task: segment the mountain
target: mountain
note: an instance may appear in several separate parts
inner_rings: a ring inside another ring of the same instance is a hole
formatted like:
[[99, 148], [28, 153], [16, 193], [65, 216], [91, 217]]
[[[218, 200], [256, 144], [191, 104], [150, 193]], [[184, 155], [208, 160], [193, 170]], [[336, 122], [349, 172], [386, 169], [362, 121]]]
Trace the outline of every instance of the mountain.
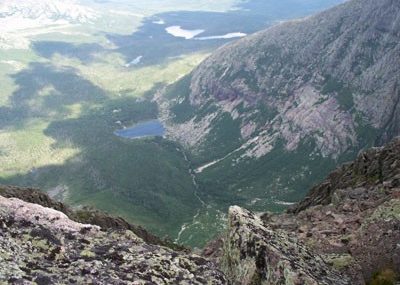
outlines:
[[95, 283], [100, 284], [222, 284], [245, 285], [298, 284], [313, 285], [318, 284], [331, 285], [394, 284], [400, 275], [400, 249], [398, 243], [400, 235], [400, 137], [384, 147], [371, 149], [360, 154], [354, 162], [346, 164], [335, 170], [320, 184], [310, 190], [308, 197], [283, 214], [263, 213], [256, 214], [238, 206], [230, 207], [226, 233], [220, 243], [214, 243], [203, 251], [203, 256], [196, 255], [176, 246], [160, 243], [160, 239], [150, 237], [118, 218], [114, 218], [103, 213], [80, 209], [76, 212], [59, 202], [52, 201], [47, 195], [33, 189], [0, 186], [0, 282], [11, 284]]
[[[198, 246], [207, 239], [189, 239], [190, 231], [187, 227], [202, 206], [196, 195], [188, 164], [178, 144], [161, 138], [126, 139], [118, 136], [119, 130], [144, 121], [157, 118], [157, 105], [148, 97], [163, 85], [170, 84], [191, 71], [205, 58], [207, 53], [228, 42], [235, 40], [232, 36], [253, 33], [281, 20], [308, 15], [343, 0], [282, 0], [218, 1], [202, 0], [100, 1], [84, 0], [46, 1], [30, 0], [22, 1], [0, 0], [0, 82], [3, 90], [0, 95], [0, 183], [39, 188], [71, 205], [85, 204], [123, 216], [128, 221], [143, 225], [152, 232], [175, 239], [182, 236], [186, 245]], [[179, 37], [179, 33], [193, 33], [193, 30], [205, 30], [196, 40]], [[172, 34], [167, 32], [181, 26]]]
[[388, 142], [400, 133], [399, 81], [400, 77], [400, 2], [393, 0], [352, 0], [314, 16], [282, 23], [221, 48], [214, 53], [189, 75], [167, 89], [162, 96], [157, 97], [161, 107], [161, 117], [166, 120], [169, 136], [183, 144], [187, 149], [202, 192], [207, 196], [226, 204], [234, 202], [258, 210], [266, 207], [275, 208], [301, 198], [307, 188], [319, 181], [339, 163], [354, 158], [360, 149]]

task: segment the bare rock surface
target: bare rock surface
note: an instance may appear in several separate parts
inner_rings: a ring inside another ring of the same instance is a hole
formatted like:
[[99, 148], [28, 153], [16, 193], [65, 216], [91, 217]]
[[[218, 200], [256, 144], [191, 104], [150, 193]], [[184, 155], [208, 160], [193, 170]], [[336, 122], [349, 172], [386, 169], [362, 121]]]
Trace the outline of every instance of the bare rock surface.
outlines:
[[71, 220], [63, 213], [53, 209], [44, 207], [40, 205], [24, 202], [21, 200], [14, 198], [8, 199], [0, 196], [0, 214], [13, 219], [17, 222], [37, 223], [39, 220], [41, 225], [51, 230], [59, 230], [65, 232], [77, 232], [84, 229], [97, 232], [101, 228], [97, 226], [87, 225], [78, 223]]
[[25, 202], [15, 198], [0, 197], [0, 283], [13, 284], [158, 284], [227, 284], [224, 275], [209, 261], [201, 257], [174, 251], [168, 248], [156, 245], [147, 244], [130, 230], [102, 230], [97, 226], [81, 224], [71, 220], [64, 214], [58, 211], [35, 204]]
[[312, 252], [301, 242], [295, 236], [283, 231], [269, 229], [258, 216], [240, 207], [235, 206], [230, 208], [229, 213], [229, 221], [228, 236], [225, 245], [222, 263], [226, 270], [227, 275], [234, 284], [263, 284], [267, 285], [282, 284], [303, 284], [307, 285], [316, 284], [335, 284], [340, 285], [351, 284], [348, 278], [342, 276], [326, 263], [322, 257]]
[[115, 217], [101, 211], [91, 208], [85, 206], [78, 209], [72, 209], [65, 204], [54, 200], [46, 193], [37, 189], [12, 186], [0, 185], [0, 195], [6, 198], [17, 198], [26, 202], [32, 203], [56, 210], [61, 212], [68, 216], [72, 220], [80, 223], [96, 225], [104, 229], [129, 230], [133, 232], [147, 243], [157, 245], [166, 246], [179, 251], [188, 251], [188, 249], [184, 247], [167, 240], [162, 239], [150, 233], [142, 227], [129, 223], [124, 219], [120, 217]]

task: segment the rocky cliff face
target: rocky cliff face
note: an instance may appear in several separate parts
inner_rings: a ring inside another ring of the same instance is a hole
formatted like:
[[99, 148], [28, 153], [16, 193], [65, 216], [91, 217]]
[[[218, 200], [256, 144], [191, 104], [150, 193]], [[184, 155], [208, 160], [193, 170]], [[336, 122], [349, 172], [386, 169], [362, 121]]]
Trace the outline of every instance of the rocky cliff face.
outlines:
[[[284, 189], [288, 192], [297, 192], [296, 185], [302, 184], [308, 187], [327, 174], [338, 162], [352, 158], [362, 148], [389, 142], [394, 137], [400, 134], [399, 130], [400, 26], [400, 2], [395, 0], [352, 0], [315, 16], [278, 25], [221, 48], [206, 60], [189, 76], [168, 89], [166, 93], [168, 101], [160, 99], [162, 114], [169, 122], [168, 131], [170, 136], [180, 141], [192, 152], [197, 172], [209, 177], [224, 177], [232, 183], [223, 183], [219, 188], [240, 191], [239, 199], [245, 196], [250, 202], [255, 198], [263, 200], [262, 193], [268, 192], [269, 196], [278, 195], [274, 189]], [[275, 160], [278, 156], [292, 162], [291, 166], [278, 164]], [[246, 180], [245, 172], [252, 172], [254, 176]], [[260, 168], [268, 178], [268, 182], [261, 174]], [[310, 177], [316, 178], [313, 182]]]
[[[373, 148], [363, 153], [353, 162], [345, 165], [335, 171], [322, 183], [311, 190], [307, 198], [290, 209], [287, 213], [278, 215], [270, 213], [257, 215], [238, 207], [231, 207], [229, 215], [229, 227], [223, 250], [222, 265], [233, 284], [364, 284], [368, 281], [374, 280], [369, 284], [394, 284], [396, 276], [400, 278], [400, 138], [383, 148]], [[386, 272], [386, 277], [379, 276], [381, 272]]]
[[[213, 102], [234, 118], [240, 118], [241, 137], [247, 139], [259, 135], [259, 139], [249, 146], [247, 155], [259, 157], [268, 153], [275, 140], [284, 138], [286, 149], [292, 150], [297, 148], [302, 137], [313, 137], [317, 143], [317, 149], [325, 155], [336, 155], [359, 143], [359, 132], [361, 127], [369, 126], [382, 131], [379, 136], [382, 141], [389, 140], [398, 134], [399, 68], [400, 35], [399, 2], [394, 0], [375, 1], [371, 0], [353, 0], [313, 17], [281, 24], [220, 49], [196, 69], [191, 78], [189, 100], [191, 105], [200, 106]], [[266, 112], [258, 104], [268, 106], [268, 118], [262, 121], [254, 120], [254, 114]], [[240, 112], [244, 107], [248, 112]]]

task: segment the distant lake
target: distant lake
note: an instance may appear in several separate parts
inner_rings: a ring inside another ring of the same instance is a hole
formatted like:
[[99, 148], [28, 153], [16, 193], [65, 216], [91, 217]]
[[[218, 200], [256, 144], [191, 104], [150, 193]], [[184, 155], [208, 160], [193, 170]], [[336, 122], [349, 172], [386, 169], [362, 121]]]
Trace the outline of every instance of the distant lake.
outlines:
[[165, 129], [162, 123], [158, 120], [150, 120], [152, 121], [148, 121], [136, 124], [128, 128], [118, 130], [114, 132], [114, 134], [120, 137], [132, 139], [153, 136], [163, 136], [165, 131]]
[[200, 34], [204, 32], [206, 30], [200, 29], [190, 30], [182, 29], [181, 26], [170, 26], [165, 29], [167, 33], [168, 33], [174, 36], [175, 37], [182, 37], [186, 39], [191, 39]]
[[241, 37], [243, 37], [247, 35], [246, 33], [237, 32], [233, 32], [221, 35], [216, 35], [201, 37], [195, 37], [205, 32], [205, 30], [201, 29], [190, 30], [182, 29], [181, 26], [170, 26], [165, 29], [167, 33], [171, 34], [175, 37], [181, 37], [186, 39], [187, 40], [193, 39], [198, 40], [205, 40], [226, 39], [231, 39]]

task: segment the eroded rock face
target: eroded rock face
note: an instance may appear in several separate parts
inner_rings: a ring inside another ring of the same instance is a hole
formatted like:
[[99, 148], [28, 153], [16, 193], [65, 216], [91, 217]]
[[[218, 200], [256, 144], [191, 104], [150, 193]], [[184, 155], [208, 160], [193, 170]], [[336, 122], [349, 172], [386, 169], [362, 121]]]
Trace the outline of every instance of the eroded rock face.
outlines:
[[201, 257], [174, 251], [162, 246], [148, 244], [129, 230], [102, 230], [97, 226], [81, 224], [71, 220], [64, 214], [58, 211], [35, 204], [28, 203], [15, 198], [0, 197], [0, 283], [19, 284], [228, 284], [224, 276], [212, 263]]
[[229, 223], [228, 236], [224, 247], [223, 266], [226, 270], [227, 275], [233, 284], [263, 284], [267, 285], [282, 284], [328, 284], [335, 284], [340, 285], [351, 284], [347, 278], [334, 271], [321, 257], [311, 251], [299, 240], [295, 236], [284, 231], [274, 230], [269, 229], [258, 216], [240, 207], [235, 206], [230, 208], [229, 213]]
[[[249, 148], [249, 156], [261, 157], [270, 151], [269, 145], [278, 139], [284, 139], [286, 148], [292, 150], [296, 149], [302, 139], [313, 137], [316, 142], [316, 150], [326, 156], [337, 155], [360, 143], [364, 134], [362, 130], [366, 126], [382, 130], [379, 140], [385, 144], [399, 134], [399, 78], [400, 22], [398, 15], [400, 8], [399, 2], [394, 0], [352, 0], [312, 17], [300, 20], [286, 22], [237, 41], [220, 49], [202, 63], [193, 73], [190, 84], [189, 100], [192, 105], [201, 108], [208, 104], [216, 104], [222, 113], [229, 113], [233, 119], [239, 119], [244, 141], [259, 134], [261, 139]], [[256, 120], [254, 114], [264, 114], [270, 112], [266, 120]], [[227, 108], [232, 102], [236, 102], [234, 108]], [[214, 128], [211, 121], [207, 129]], [[257, 151], [264, 145], [264, 152]], [[268, 111], [264, 109], [260, 106], [268, 106]], [[250, 132], [245, 130], [254, 125]]]
[[236, 207], [231, 208], [229, 218], [229, 230], [225, 243], [222, 261], [228, 277], [232, 280], [244, 280], [246, 284], [366, 284], [375, 274], [389, 269], [395, 277], [400, 275], [400, 137], [383, 148], [373, 148], [361, 153], [355, 161], [344, 165], [329, 175], [325, 181], [313, 188], [305, 199], [283, 214], [264, 213], [258, 216], [246, 210]]
[[[341, 162], [354, 158], [361, 149], [386, 144], [400, 134], [400, 80], [400, 2], [396, 0], [351, 0], [317, 15], [298, 20], [288, 21], [259, 32], [222, 47], [205, 60], [188, 76], [166, 89], [164, 96], [156, 96], [162, 119], [166, 122], [167, 136], [185, 146], [192, 159], [194, 167], [202, 173], [198, 179], [208, 196], [225, 203], [215, 193], [229, 188], [232, 202], [245, 200], [242, 205], [257, 211], [269, 205], [265, 202], [270, 197], [275, 197], [279, 200], [295, 192], [301, 196], [305, 190], [321, 180]], [[224, 177], [211, 182], [209, 177]]]
[[28, 203], [25, 203], [19, 199], [13, 198], [8, 199], [0, 196], [0, 215], [8, 217], [14, 221], [30, 224], [38, 223], [40, 220], [40, 225], [50, 230], [64, 232], [77, 232], [83, 230], [98, 232], [100, 227], [87, 224], [78, 223], [71, 220], [63, 213], [59, 211], [50, 208], [46, 208], [40, 205]]

